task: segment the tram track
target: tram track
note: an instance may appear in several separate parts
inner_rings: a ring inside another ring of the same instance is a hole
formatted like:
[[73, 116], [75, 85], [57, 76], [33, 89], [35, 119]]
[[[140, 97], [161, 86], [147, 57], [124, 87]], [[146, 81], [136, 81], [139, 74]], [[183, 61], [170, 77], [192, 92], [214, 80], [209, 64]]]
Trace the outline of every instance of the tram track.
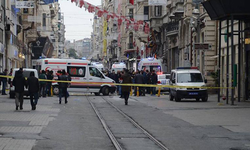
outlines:
[[[169, 150], [165, 145], [158, 140], [151, 134], [139, 124], [132, 118], [125, 113], [120, 109], [117, 107], [112, 103], [106, 99], [101, 96], [100, 96], [103, 101], [104, 101], [110, 106], [118, 112], [125, 118], [134, 126], [141, 131], [142, 131], [142, 133], [156, 145], [157, 145], [159, 149], [165, 150]], [[117, 150], [123, 150], [122, 145], [123, 144], [120, 144], [118, 140], [112, 132], [108, 126], [107, 123], [102, 115], [98, 109], [95, 105], [89, 98], [89, 96], [86, 96], [87, 99], [101, 123], [108, 135], [111, 141]]]

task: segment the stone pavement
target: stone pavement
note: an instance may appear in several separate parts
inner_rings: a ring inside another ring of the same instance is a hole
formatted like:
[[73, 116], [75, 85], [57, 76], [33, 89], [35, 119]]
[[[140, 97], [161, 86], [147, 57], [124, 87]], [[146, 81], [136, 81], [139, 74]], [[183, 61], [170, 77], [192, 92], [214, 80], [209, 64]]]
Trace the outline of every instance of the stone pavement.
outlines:
[[[250, 102], [235, 102], [235, 106], [227, 105], [225, 100], [218, 104], [216, 95], [210, 95], [208, 102], [187, 101], [177, 102], [169, 101], [169, 95], [161, 95], [160, 97], [147, 95], [147, 96], [136, 97], [134, 96], [130, 97], [130, 105], [133, 106], [133, 102], [138, 101], [147, 105], [161, 110], [165, 113], [181, 119], [194, 125], [201, 126], [221, 126], [233, 132], [244, 133], [250, 133], [249, 119], [250, 109]], [[58, 116], [61, 107], [58, 105], [53, 105], [58, 103], [58, 97], [40, 98], [38, 104], [36, 111], [31, 111], [29, 99], [24, 99], [24, 110], [20, 111], [21, 110], [16, 111], [14, 99], [9, 99], [9, 95], [4, 96], [0, 95], [0, 150], [31, 150], [36, 143], [43, 138], [40, 134], [45, 127]], [[114, 95], [109, 97], [110, 99], [123, 104], [123, 99], [118, 98], [118, 96]]]
[[180, 102], [170, 101], [168, 95], [163, 95], [159, 97], [154, 97], [147, 95], [148, 98], [142, 97], [132, 97], [132, 99], [145, 103], [149, 106], [151, 106], [161, 110], [165, 113], [173, 116], [183, 120], [197, 126], [220, 126], [233, 132], [240, 133], [245, 133], [250, 134], [250, 122], [249, 118], [250, 110], [250, 101], [245, 101], [239, 102], [235, 101], [235, 105], [231, 105], [231, 100], [227, 105], [225, 100], [221, 100], [219, 104], [217, 101], [217, 95], [209, 95], [208, 102], [197, 102], [194, 100], [183, 100]]
[[0, 150], [31, 150], [36, 143], [36, 141], [42, 138], [38, 135], [41, 133], [42, 129], [46, 127], [50, 121], [51, 121], [59, 114], [60, 109], [52, 107], [52, 104], [57, 102], [57, 99], [49, 98], [51, 99], [41, 98], [40, 97], [36, 111], [31, 111], [31, 108], [29, 99], [24, 99], [24, 109], [16, 111], [15, 108], [15, 103], [14, 99], [9, 99], [8, 95], [0, 95]]

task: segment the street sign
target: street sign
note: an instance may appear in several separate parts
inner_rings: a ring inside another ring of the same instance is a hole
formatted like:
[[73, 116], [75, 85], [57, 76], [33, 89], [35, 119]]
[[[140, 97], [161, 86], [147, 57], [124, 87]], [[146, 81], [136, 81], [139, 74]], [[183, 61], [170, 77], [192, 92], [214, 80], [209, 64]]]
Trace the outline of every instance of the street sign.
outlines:
[[209, 50], [213, 47], [209, 44], [205, 43], [198, 43], [194, 44], [194, 49], [197, 50]]

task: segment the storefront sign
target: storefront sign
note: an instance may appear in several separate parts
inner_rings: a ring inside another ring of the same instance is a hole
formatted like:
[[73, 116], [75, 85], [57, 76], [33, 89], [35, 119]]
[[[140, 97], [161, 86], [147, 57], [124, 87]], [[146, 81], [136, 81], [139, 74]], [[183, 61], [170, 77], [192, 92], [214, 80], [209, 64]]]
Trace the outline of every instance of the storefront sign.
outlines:
[[34, 8], [34, 1], [16, 1], [16, 8]]

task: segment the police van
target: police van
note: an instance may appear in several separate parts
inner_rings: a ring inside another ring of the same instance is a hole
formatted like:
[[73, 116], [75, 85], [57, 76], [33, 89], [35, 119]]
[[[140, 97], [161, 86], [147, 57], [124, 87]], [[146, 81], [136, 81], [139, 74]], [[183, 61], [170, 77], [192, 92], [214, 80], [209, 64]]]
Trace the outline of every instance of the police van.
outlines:
[[[201, 88], [206, 86], [206, 82], [207, 82], [204, 78], [202, 74], [198, 69], [197, 67], [180, 67], [171, 71], [170, 80], [170, 85], [174, 86], [178, 86], [176, 87], [172, 87], [171, 86], [169, 95], [172, 102], [175, 98], [176, 103], [177, 102], [181, 101], [181, 99], [196, 99], [196, 101], [199, 101], [200, 99], [204, 102], [206, 102], [208, 100], [208, 96], [207, 89]], [[180, 87], [183, 86], [185, 87]]]
[[[57, 75], [56, 75], [58, 70], [64, 70], [71, 76], [72, 82], [69, 88], [68, 89], [69, 92], [84, 93], [93, 93], [98, 96], [101, 92], [103, 95], [109, 95], [109, 93], [113, 93], [115, 91], [116, 87], [116, 86], [112, 84], [115, 83], [113, 80], [107, 77], [98, 69], [95, 66], [91, 65], [91, 62], [87, 60], [69, 59], [60, 59], [49, 58], [45, 59], [41, 59], [37, 61], [36, 69], [39, 71], [42, 70], [49, 70], [53, 71], [54, 79], [57, 79]], [[59, 92], [58, 83], [52, 83], [53, 89], [53, 93], [57, 95]]]

